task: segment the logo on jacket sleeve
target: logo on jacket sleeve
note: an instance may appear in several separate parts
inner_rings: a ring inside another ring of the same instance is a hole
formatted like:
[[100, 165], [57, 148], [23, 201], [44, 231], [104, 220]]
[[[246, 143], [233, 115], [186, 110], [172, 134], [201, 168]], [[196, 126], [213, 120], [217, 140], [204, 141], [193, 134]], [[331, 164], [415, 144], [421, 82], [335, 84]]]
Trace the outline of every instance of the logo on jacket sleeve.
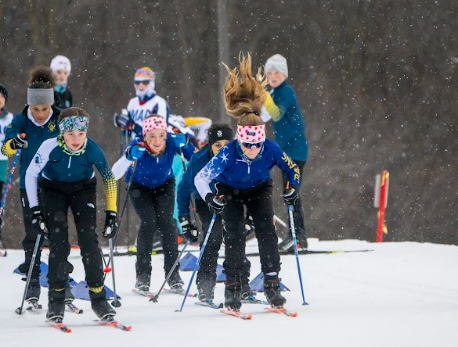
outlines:
[[34, 158], [34, 162], [37, 164], [41, 164], [43, 161], [42, 157], [40, 153], [37, 153]]

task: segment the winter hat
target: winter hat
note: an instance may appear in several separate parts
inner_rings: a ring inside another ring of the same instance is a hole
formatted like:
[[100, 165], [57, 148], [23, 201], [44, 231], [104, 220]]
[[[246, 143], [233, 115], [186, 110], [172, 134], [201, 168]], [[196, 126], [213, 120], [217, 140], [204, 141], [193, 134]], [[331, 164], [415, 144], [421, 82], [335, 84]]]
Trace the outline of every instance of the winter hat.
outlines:
[[66, 57], [61, 55], [57, 55], [57, 56], [53, 58], [51, 62], [50, 67], [53, 71], [62, 70], [67, 71], [70, 75], [71, 71], [71, 65], [70, 60]]
[[287, 77], [288, 77], [288, 70], [286, 58], [279, 54], [275, 54], [266, 61], [265, 68], [265, 72], [267, 73], [273, 70], [277, 71], [283, 74]]
[[145, 67], [138, 69], [135, 74], [134, 81], [144, 81], [148, 80], [151, 81], [155, 81], [155, 73], [148, 67]]
[[209, 141], [210, 145], [212, 145], [218, 141], [223, 140], [227, 140], [231, 141], [234, 137], [232, 128], [228, 125], [226, 124], [214, 124], [208, 131]]
[[164, 118], [160, 116], [152, 116], [147, 118], [143, 121], [143, 125], [142, 134], [144, 135], [150, 130], [157, 129], [161, 129], [167, 131], [167, 124], [165, 118]]
[[0, 93], [4, 95], [5, 99], [5, 105], [8, 99], [8, 93], [5, 86], [1, 84], [0, 85]]
[[244, 126], [238, 125], [237, 128], [237, 138], [240, 142], [251, 143], [259, 143], [265, 141], [266, 138], [265, 133], [265, 125], [263, 124], [264, 125], [248, 126]]

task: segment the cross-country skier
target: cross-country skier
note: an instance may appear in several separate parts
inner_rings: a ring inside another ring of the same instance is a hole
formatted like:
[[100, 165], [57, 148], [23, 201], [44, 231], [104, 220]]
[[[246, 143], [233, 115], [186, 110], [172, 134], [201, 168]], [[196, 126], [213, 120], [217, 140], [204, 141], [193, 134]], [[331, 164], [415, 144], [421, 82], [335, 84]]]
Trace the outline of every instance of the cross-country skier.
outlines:
[[71, 72], [71, 65], [70, 61], [67, 57], [60, 55], [55, 56], [50, 63], [50, 67], [53, 73], [55, 80], [54, 92], [55, 104], [58, 107], [62, 109], [68, 108], [72, 106], [73, 102], [72, 94], [68, 86], [68, 79]]
[[[88, 286], [92, 309], [100, 319], [105, 319], [109, 316], [114, 316], [116, 312], [107, 301], [104, 286], [103, 266], [96, 231], [97, 217], [96, 194], [96, 180], [93, 166], [97, 168], [103, 179], [107, 203], [105, 225], [102, 234], [105, 238], [112, 238], [116, 231], [117, 212], [116, 199], [116, 183], [113, 174], [100, 146], [87, 136], [89, 116], [82, 108], [67, 108], [59, 115], [58, 124], [60, 132], [59, 136], [47, 140], [40, 146], [27, 170], [26, 179], [27, 194], [32, 214], [31, 224], [36, 231], [49, 236], [50, 248], [48, 280], [49, 286], [49, 295], [47, 318], [51, 320], [63, 320], [65, 306], [65, 289], [67, 285], [69, 272], [67, 259], [70, 253], [68, 238], [68, 210], [71, 209], [74, 219]], [[38, 186], [42, 192], [42, 203], [38, 198]]]
[[167, 121], [170, 112], [168, 103], [156, 93], [155, 88], [156, 74], [148, 67], [144, 67], [137, 70], [134, 77], [134, 85], [136, 93], [136, 97], [132, 98], [129, 102], [127, 108], [128, 114], [114, 114], [114, 124], [124, 131], [131, 133], [133, 138], [142, 135], [142, 128], [144, 119], [153, 114], [163, 117]]
[[[194, 146], [189, 143], [185, 135], [181, 134], [174, 135], [167, 132], [167, 125], [164, 117], [153, 115], [143, 120], [142, 135], [134, 139], [126, 150], [124, 155], [114, 164], [113, 171], [117, 181], [127, 172], [125, 182], [133, 181], [130, 185], [129, 194], [134, 208], [140, 219], [140, 227], [137, 240], [136, 288], [141, 291], [149, 291], [152, 270], [151, 261], [151, 253], [153, 245], [153, 240], [155, 233], [160, 233], [163, 239], [164, 259], [164, 268], [166, 275], [170, 271], [178, 255], [177, 234], [177, 228], [173, 216], [175, 200], [175, 180], [172, 168], [174, 156], [183, 152], [185, 158], [189, 160], [194, 151]], [[178, 290], [182, 289], [183, 282], [179, 274], [178, 265], [167, 282], [172, 289]], [[131, 167], [134, 160], [136, 161], [135, 167]]]
[[[21, 150], [20, 159], [20, 195], [23, 214], [23, 223], [25, 230], [25, 237], [22, 244], [25, 252], [25, 262], [18, 266], [20, 272], [27, 273], [29, 269], [37, 234], [31, 223], [31, 213], [26, 192], [25, 181], [26, 171], [36, 152], [42, 143], [49, 138], [57, 136], [59, 132], [57, 122], [61, 110], [54, 105], [53, 79], [51, 69], [45, 66], [39, 66], [31, 71], [31, 77], [29, 86], [27, 90], [27, 105], [22, 112], [16, 115], [6, 130], [5, 141], [1, 149], [1, 153], [9, 157], [16, 155], [17, 150]], [[41, 243], [36, 256], [29, 287], [27, 289], [26, 300], [30, 302], [37, 302], [41, 293], [39, 279], [40, 271]], [[67, 285], [67, 298], [70, 302], [74, 299]], [[68, 262], [68, 272], [72, 272], [73, 266]], [[25, 133], [25, 139], [20, 136]]]
[[[205, 201], [201, 199], [195, 187], [194, 182], [195, 177], [198, 173], [218, 152], [222, 148], [234, 138], [233, 131], [229, 125], [225, 124], [213, 124], [208, 131], [209, 144], [203, 148], [192, 157], [188, 165], [181, 181], [178, 187], [178, 198], [177, 196], [179, 220], [184, 234], [191, 242], [198, 242], [198, 231], [196, 226], [192, 224], [190, 213], [190, 202], [192, 197], [195, 198], [196, 211], [202, 223], [203, 232], [207, 232], [212, 216]], [[199, 300], [204, 301], [213, 300], [214, 296], [214, 290], [216, 283], [216, 273], [218, 254], [223, 238], [222, 220], [219, 215], [215, 222], [203, 255], [200, 262], [196, 280], [198, 290]], [[249, 259], [245, 259], [241, 276], [242, 299], [247, 299], [255, 294], [249, 285], [250, 265]], [[210, 182], [213, 192], [214, 188], [212, 181]]]
[[[262, 117], [265, 122], [272, 119], [276, 142], [279, 144], [282, 149], [298, 166], [301, 172], [301, 178], [303, 177], [303, 173], [308, 156], [308, 145], [305, 133], [305, 127], [301, 112], [294, 89], [286, 80], [288, 76], [287, 60], [278, 53], [268, 59], [265, 65], [265, 72], [272, 91], [267, 96], [265, 106], [262, 111]], [[308, 247], [304, 222], [303, 209], [299, 195], [297, 203], [294, 209], [294, 223], [296, 230], [297, 241], [302, 250]], [[279, 245], [280, 251], [289, 252], [294, 252], [293, 240], [290, 229], [288, 235]], [[287, 177], [283, 176], [284, 184]]]
[[[280, 294], [280, 258], [277, 245], [278, 240], [273, 223], [272, 183], [270, 177], [270, 170], [276, 165], [287, 175], [290, 185], [284, 192], [283, 198], [287, 204], [293, 204], [296, 199], [300, 175], [298, 167], [281, 149], [274, 141], [265, 138], [265, 125], [259, 115], [267, 96], [264, 87], [266, 83], [261, 77], [259, 71], [255, 79], [251, 74], [251, 56], [241, 58], [239, 72], [235, 67], [232, 71], [226, 66], [228, 74], [224, 88], [224, 100], [227, 113], [238, 119], [237, 132], [237, 139], [224, 146], [218, 153], [196, 176], [195, 185], [200, 195], [207, 203], [212, 213], [221, 213], [225, 224], [226, 233], [225, 240], [226, 258], [223, 265], [226, 276], [225, 299], [225, 306], [236, 311], [241, 308], [241, 274], [244, 266], [245, 236], [243, 228], [243, 207], [245, 206], [252, 216], [260, 251], [261, 269], [264, 274], [264, 292], [269, 303], [274, 307], [282, 307], [287, 300]], [[210, 186], [211, 181], [215, 181], [215, 193]]]

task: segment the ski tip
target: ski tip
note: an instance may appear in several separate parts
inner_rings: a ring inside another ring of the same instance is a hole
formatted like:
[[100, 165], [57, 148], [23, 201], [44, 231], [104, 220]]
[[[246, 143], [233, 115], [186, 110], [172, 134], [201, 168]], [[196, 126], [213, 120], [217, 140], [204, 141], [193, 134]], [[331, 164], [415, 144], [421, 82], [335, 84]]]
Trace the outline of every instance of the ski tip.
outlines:
[[67, 333], [72, 333], [72, 329], [70, 328], [69, 328], [64, 331], [62, 332]]

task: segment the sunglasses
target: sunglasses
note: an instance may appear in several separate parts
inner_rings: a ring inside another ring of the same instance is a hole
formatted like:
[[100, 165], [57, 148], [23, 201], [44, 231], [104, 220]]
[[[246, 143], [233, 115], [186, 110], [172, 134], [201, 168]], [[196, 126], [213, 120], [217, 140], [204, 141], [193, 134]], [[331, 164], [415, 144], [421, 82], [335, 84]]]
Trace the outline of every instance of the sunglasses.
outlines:
[[260, 148], [262, 146], [263, 142], [255, 143], [242, 142], [242, 146], [247, 147], [245, 148], [250, 149], [254, 147], [256, 148]]
[[150, 81], [149, 80], [145, 80], [143, 81], [134, 81], [134, 84], [137, 85], [143, 84], [145, 85], [149, 85]]

